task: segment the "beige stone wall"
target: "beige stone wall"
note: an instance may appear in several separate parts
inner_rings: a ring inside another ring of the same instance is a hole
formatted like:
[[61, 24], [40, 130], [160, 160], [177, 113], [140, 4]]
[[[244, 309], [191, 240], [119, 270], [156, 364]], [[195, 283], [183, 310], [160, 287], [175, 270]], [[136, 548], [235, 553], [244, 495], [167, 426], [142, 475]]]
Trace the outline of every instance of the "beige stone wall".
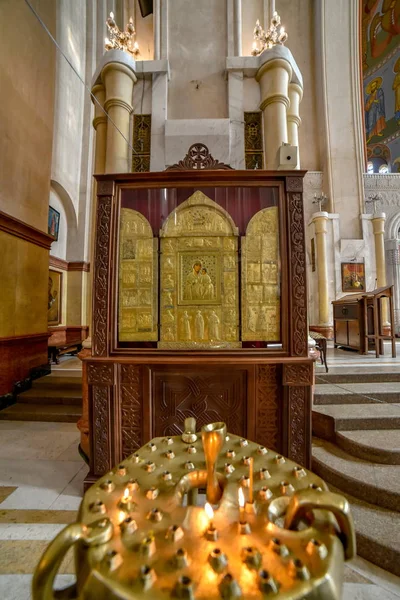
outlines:
[[226, 0], [175, 0], [169, 3], [168, 21], [169, 25], [169, 58], [171, 73], [168, 92], [168, 119], [189, 119], [222, 118], [228, 117], [226, 74], [225, 73], [227, 50], [227, 31]]
[[[0, 114], [0, 210], [43, 231], [47, 231], [48, 209], [53, 129], [55, 65], [55, 50], [50, 40], [23, 0], [2, 0], [0, 8], [0, 87], [1, 91]], [[0, 337], [46, 332], [47, 328], [47, 300], [48, 250], [0, 231], [1, 280], [0, 309]], [[50, 30], [55, 33], [55, 0], [33, 0], [33, 4]]]
[[[52, 43], [23, 0], [2, 0], [0, 10], [0, 87], [1, 91], [0, 114], [0, 198], [1, 210], [43, 231], [47, 231], [47, 223], [53, 129], [55, 65], [55, 51]], [[55, 0], [32, 0], [33, 5], [54, 35], [55, 32]]]
[[19, 336], [37, 333], [43, 333], [47, 331], [47, 294], [48, 268], [48, 251], [27, 241], [0, 231], [1, 281], [0, 308], [0, 337], [6, 337]]
[[289, 35], [288, 39], [285, 45], [290, 49], [303, 77], [304, 91], [303, 98], [300, 105], [300, 115], [302, 122], [299, 132], [299, 143], [301, 168], [312, 171], [321, 171], [320, 147], [317, 116], [315, 67], [314, 62], [315, 47], [313, 17], [314, 0], [276, 0], [276, 9], [281, 17], [281, 21]]

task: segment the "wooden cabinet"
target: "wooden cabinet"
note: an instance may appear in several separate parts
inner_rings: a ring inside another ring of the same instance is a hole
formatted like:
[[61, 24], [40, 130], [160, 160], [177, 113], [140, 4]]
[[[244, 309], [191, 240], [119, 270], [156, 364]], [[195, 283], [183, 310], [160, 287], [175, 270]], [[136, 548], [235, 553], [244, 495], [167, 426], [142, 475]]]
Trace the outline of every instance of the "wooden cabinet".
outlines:
[[339, 345], [354, 349], [360, 350], [360, 340], [363, 335], [363, 310], [362, 297], [357, 296], [346, 296], [337, 301], [333, 302], [334, 326], [334, 336], [335, 348]]
[[[333, 302], [334, 330], [334, 339], [335, 347], [340, 346], [358, 350], [361, 354], [366, 354], [369, 350], [374, 349], [377, 357], [384, 353], [383, 344], [384, 339], [392, 341], [392, 357], [396, 356], [394, 330], [393, 295], [393, 285], [360, 294], [347, 295], [338, 300]], [[387, 302], [387, 316], [390, 322], [389, 328], [383, 321], [383, 315], [382, 302]]]

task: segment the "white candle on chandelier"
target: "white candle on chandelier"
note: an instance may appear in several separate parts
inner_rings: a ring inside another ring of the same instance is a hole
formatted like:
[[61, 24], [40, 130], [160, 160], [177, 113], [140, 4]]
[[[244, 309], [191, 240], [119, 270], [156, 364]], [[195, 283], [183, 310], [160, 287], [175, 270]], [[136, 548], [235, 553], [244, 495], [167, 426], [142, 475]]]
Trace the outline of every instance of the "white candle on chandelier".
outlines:
[[209, 523], [208, 528], [210, 529], [214, 529], [214, 525], [213, 521], [214, 517], [214, 512], [211, 506], [207, 501], [205, 504], [205, 511], [207, 516], [209, 520]]

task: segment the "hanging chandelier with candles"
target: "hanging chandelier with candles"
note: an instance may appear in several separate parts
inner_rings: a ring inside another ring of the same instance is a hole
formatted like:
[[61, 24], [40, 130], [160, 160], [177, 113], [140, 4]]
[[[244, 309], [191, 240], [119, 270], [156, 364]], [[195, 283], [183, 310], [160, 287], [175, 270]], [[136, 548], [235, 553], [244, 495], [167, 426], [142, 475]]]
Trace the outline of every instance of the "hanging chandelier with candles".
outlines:
[[108, 50], [116, 49], [125, 51], [135, 57], [139, 54], [139, 46], [136, 40], [136, 31], [134, 26], [132, 17], [130, 17], [125, 31], [121, 31], [114, 20], [114, 13], [110, 11], [110, 16], [107, 18], [106, 23], [109, 34], [105, 39], [105, 49]]
[[279, 15], [275, 10], [271, 19], [270, 26], [265, 32], [261, 26], [259, 20], [257, 20], [254, 30], [254, 36], [255, 42], [253, 43], [252, 54], [254, 56], [261, 54], [264, 50], [269, 49], [276, 45], [282, 45], [288, 40], [288, 35], [284, 28], [281, 24], [281, 20]]

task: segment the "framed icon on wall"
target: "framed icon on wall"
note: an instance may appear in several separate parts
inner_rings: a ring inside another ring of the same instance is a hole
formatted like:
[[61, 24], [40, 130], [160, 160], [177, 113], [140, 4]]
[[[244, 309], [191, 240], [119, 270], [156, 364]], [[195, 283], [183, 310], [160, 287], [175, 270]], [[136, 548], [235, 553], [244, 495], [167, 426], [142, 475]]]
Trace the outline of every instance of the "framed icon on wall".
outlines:
[[48, 285], [48, 325], [51, 326], [59, 325], [61, 322], [61, 310], [62, 288], [62, 273], [54, 270], [49, 270]]
[[365, 291], [365, 263], [355, 263], [351, 262], [349, 263], [341, 263], [342, 281], [342, 292], [360, 292]]
[[49, 206], [48, 223], [48, 234], [52, 236], [56, 242], [58, 239], [59, 229], [60, 217], [60, 213], [56, 210], [53, 207]]

